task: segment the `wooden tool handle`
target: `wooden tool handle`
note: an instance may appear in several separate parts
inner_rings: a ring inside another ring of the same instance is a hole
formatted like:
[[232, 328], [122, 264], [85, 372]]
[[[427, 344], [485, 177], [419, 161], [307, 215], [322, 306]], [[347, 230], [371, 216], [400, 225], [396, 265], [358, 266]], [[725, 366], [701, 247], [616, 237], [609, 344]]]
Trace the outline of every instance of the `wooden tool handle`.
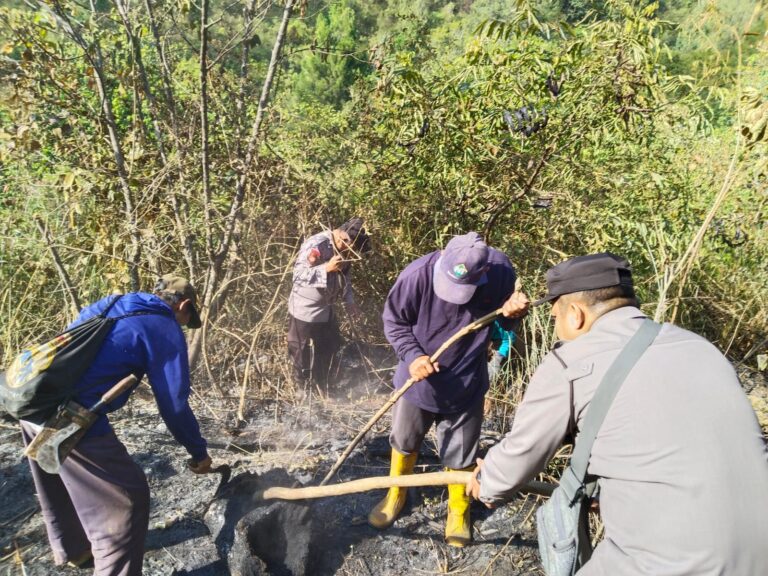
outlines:
[[89, 410], [94, 411], [102, 406], [111, 402], [126, 390], [135, 384], [138, 380], [134, 374], [130, 374], [121, 380], [106, 392], [101, 398], [97, 404]]
[[[464, 471], [446, 471], [439, 472], [415, 474], [391, 477], [387, 476], [365, 478], [333, 485], [318, 486], [301, 488], [290, 488], [276, 487], [268, 488], [262, 495], [263, 499], [299, 500], [344, 495], [378, 489], [394, 487], [409, 487], [436, 486], [454, 484], [467, 484], [472, 476], [472, 472]], [[549, 496], [555, 486], [541, 482], [532, 482], [522, 487], [520, 491]]]
[[274, 499], [293, 500], [344, 495], [378, 489], [394, 487], [406, 487], [433, 486], [453, 484], [465, 484], [470, 480], [472, 473], [464, 471], [446, 471], [440, 472], [414, 474], [399, 476], [386, 476], [365, 478], [332, 485], [319, 486], [300, 488], [291, 488], [273, 487], [264, 491], [263, 499]]

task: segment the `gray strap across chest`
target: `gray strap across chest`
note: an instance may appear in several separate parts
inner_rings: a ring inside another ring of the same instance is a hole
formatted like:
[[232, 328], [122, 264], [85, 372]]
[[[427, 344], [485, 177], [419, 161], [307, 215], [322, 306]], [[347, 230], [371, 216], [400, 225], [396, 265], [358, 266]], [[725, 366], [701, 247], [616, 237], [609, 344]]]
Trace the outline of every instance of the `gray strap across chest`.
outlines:
[[596, 487], [596, 482], [584, 484], [593, 443], [603, 422], [609, 408], [622, 384], [636, 363], [658, 334], [662, 326], [646, 318], [638, 329], [618, 355], [605, 374], [591, 401], [568, 468], [563, 474], [560, 483], [572, 503], [583, 494], [591, 497]]

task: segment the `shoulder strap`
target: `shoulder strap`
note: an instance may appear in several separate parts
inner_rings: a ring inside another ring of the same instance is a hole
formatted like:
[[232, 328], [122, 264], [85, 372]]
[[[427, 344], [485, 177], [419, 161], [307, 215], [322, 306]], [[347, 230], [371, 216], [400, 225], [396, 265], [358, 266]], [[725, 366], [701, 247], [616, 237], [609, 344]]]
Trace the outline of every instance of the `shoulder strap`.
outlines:
[[123, 295], [124, 294], [119, 294], [115, 296], [115, 297], [105, 308], [99, 315], [101, 317], [106, 318], [108, 313], [117, 301], [121, 299]]
[[129, 317], [145, 315], [154, 315], [165, 316], [170, 318], [172, 314], [167, 314], [163, 312], [157, 311], [135, 311], [137, 312], [132, 312], [122, 315], [114, 317], [108, 318], [115, 321]]
[[109, 317], [107, 315], [117, 301], [125, 295], [119, 294], [109, 303], [99, 316], [99, 317], [107, 319], [112, 322], [129, 317], [145, 315], [158, 315], [170, 317], [172, 315], [157, 311], [142, 311], [130, 312], [119, 316]]
[[593, 443], [602, 424], [609, 408], [622, 384], [636, 363], [653, 341], [661, 329], [662, 325], [646, 318], [636, 332], [620, 352], [605, 374], [590, 403], [578, 441], [575, 445], [569, 468], [564, 472], [561, 483], [573, 499], [583, 493], [587, 469]]

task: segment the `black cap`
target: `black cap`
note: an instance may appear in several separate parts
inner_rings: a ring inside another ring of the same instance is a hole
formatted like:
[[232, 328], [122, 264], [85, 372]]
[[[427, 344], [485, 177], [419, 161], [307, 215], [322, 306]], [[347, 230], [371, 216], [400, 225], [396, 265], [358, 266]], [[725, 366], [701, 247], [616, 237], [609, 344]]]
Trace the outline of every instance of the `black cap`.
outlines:
[[633, 286], [630, 263], [625, 259], [608, 252], [575, 257], [555, 265], [546, 272], [547, 290], [546, 296], [532, 303], [533, 307], [556, 299], [563, 295], [587, 290], [591, 290], [621, 285], [629, 287]]
[[359, 217], [354, 217], [339, 226], [339, 230], [346, 232], [349, 236], [354, 249], [361, 253], [367, 253], [370, 249], [370, 245], [369, 238], [364, 227], [364, 220]]

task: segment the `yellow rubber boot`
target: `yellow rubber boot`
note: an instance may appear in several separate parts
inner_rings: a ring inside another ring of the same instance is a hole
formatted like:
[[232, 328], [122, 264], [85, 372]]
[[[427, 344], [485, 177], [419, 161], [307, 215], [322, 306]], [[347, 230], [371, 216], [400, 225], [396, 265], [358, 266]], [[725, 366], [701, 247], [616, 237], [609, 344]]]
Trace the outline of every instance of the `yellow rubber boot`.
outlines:
[[[407, 488], [391, 487], [386, 496], [370, 513], [368, 517], [368, 523], [375, 528], [379, 529], [383, 529], [387, 528], [393, 524], [402, 510], [405, 504], [407, 495]], [[398, 476], [412, 474], [418, 456], [417, 452], [412, 454], [404, 455], [400, 453], [396, 450], [392, 448], [390, 476]]]
[[66, 565], [72, 568], [93, 568], [93, 555], [91, 550], [88, 550], [83, 553], [77, 557], [68, 561]]
[[[445, 539], [447, 544], [458, 547], [463, 547], [471, 541], [470, 524], [470, 498], [466, 493], [466, 485], [462, 484], [453, 484], [448, 486], [448, 511], [445, 534]], [[464, 471], [472, 471], [474, 467], [464, 469]]]

